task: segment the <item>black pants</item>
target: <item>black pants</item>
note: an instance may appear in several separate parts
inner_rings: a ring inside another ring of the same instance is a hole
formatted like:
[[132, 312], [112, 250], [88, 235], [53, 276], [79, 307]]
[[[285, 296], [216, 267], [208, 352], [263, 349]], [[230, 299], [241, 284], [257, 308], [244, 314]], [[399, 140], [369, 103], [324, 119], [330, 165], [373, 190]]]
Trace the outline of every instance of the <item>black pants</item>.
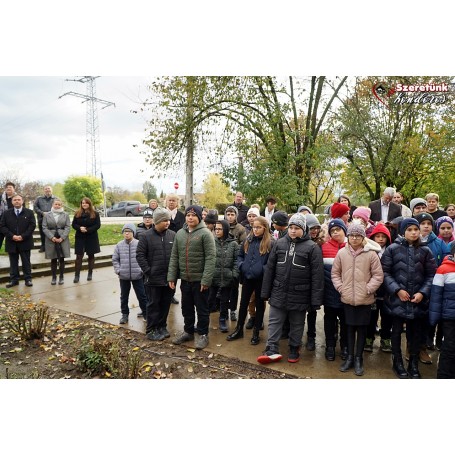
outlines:
[[379, 314], [381, 318], [380, 331], [380, 336], [382, 340], [386, 340], [391, 338], [392, 322], [392, 315], [388, 314], [385, 308], [384, 300], [380, 299], [376, 299], [376, 309], [371, 311], [371, 316], [370, 323], [367, 328], [367, 332], [366, 337], [373, 339], [375, 338], [376, 327], [378, 322]]
[[262, 277], [259, 279], [246, 279], [245, 277], [242, 287], [238, 321], [238, 326], [243, 328], [248, 312], [248, 307], [251, 295], [255, 292], [255, 304], [256, 308], [255, 325], [254, 327], [259, 330], [260, 330], [262, 326], [265, 309], [265, 301], [260, 298], [262, 285]]
[[167, 328], [167, 320], [172, 298], [176, 292], [168, 286], [150, 286], [146, 285], [145, 289], [148, 299], [146, 312], [147, 320], [146, 333], [149, 333], [152, 329]]
[[[182, 279], [181, 282], [181, 297], [182, 313], [184, 320], [184, 331], [187, 333], [192, 334], [196, 331], [199, 335], [208, 335], [209, 325], [209, 315], [208, 290], [201, 291], [201, 282], [189, 282]], [[197, 312], [197, 324], [195, 328], [196, 316]]]
[[442, 326], [444, 333], [444, 339], [439, 360], [437, 374], [437, 379], [455, 379], [455, 320], [445, 320], [442, 322]]
[[312, 308], [308, 310], [307, 315], [307, 336], [310, 338], [316, 338], [316, 328], [317, 310], [313, 310]]
[[324, 328], [326, 344], [326, 347], [335, 347], [338, 336], [338, 328], [340, 333], [340, 346], [343, 350], [343, 348], [347, 347], [347, 330], [345, 322], [345, 317], [344, 308], [335, 308], [327, 306], [324, 306]]
[[31, 258], [31, 254], [30, 249], [26, 251], [21, 251], [18, 253], [9, 253], [10, 269], [10, 281], [17, 282], [19, 281], [19, 257], [20, 255], [22, 266], [23, 274], [25, 280], [31, 280], [32, 278], [30, 256]]
[[421, 345], [423, 329], [425, 323], [422, 318], [412, 319], [406, 319], [395, 316], [391, 317], [393, 322], [392, 329], [391, 341], [392, 347], [392, 354], [399, 357], [402, 353], [401, 348], [401, 336], [403, 328], [403, 324], [406, 323], [406, 337], [409, 348], [409, 354], [413, 356], [419, 354]]
[[347, 340], [348, 354], [352, 356], [362, 357], [366, 339], [367, 327], [366, 325], [347, 325]]
[[211, 286], [209, 289], [209, 294], [208, 298], [209, 304], [209, 308], [215, 308], [217, 300], [219, 302], [220, 314], [220, 320], [228, 320], [228, 310], [230, 302], [231, 291], [231, 287], [225, 287]]
[[233, 283], [230, 289], [229, 306], [228, 310], [232, 311], [236, 311], [237, 309], [239, 290], [239, 280], [240, 279], [236, 278]]

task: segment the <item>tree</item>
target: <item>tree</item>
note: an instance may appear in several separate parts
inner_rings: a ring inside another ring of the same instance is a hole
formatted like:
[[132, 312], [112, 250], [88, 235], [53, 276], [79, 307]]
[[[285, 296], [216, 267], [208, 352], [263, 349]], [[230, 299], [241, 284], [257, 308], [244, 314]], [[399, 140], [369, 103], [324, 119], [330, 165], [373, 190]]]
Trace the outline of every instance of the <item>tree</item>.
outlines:
[[103, 194], [101, 188], [101, 180], [92, 176], [70, 176], [64, 183], [63, 190], [66, 201], [74, 207], [79, 207], [82, 198], [87, 197], [91, 199], [93, 206], [103, 203]]
[[151, 199], [157, 199], [157, 190], [155, 186], [149, 181], [145, 181], [143, 184], [142, 188], [142, 192], [148, 202]]
[[223, 182], [219, 174], [208, 174], [207, 178], [203, 181], [203, 195], [201, 198], [201, 204], [208, 208], [215, 208], [217, 204], [221, 204], [228, 203], [232, 200], [232, 193], [228, 185]]

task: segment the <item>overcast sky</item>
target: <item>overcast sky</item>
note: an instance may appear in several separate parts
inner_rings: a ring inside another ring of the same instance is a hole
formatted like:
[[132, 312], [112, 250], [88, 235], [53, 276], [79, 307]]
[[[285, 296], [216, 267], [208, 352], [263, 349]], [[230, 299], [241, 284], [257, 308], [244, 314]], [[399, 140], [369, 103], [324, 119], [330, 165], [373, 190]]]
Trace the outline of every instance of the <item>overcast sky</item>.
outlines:
[[[62, 182], [70, 175], [83, 175], [86, 171], [86, 104], [83, 99], [70, 95], [58, 98], [68, 92], [86, 94], [86, 84], [68, 81], [65, 79], [77, 79], [81, 76], [70, 75], [59, 77], [0, 77], [0, 141], [3, 159], [1, 172], [11, 171], [23, 181], [40, 180], [46, 183]], [[107, 186], [118, 186], [132, 190], [141, 190], [143, 182], [154, 172], [146, 164], [143, 157], [133, 145], [140, 144], [145, 135], [146, 122], [145, 118], [131, 112], [137, 110], [139, 102], [147, 97], [147, 85], [150, 79], [145, 77], [98, 77], [96, 81], [96, 98], [115, 103], [115, 107], [111, 106], [103, 109], [98, 105], [99, 139], [99, 154], [104, 178]], [[171, 191], [174, 180], [179, 180], [178, 175], [170, 175], [168, 179], [150, 179], [158, 189], [167, 192]], [[181, 189], [185, 183], [180, 181]]]

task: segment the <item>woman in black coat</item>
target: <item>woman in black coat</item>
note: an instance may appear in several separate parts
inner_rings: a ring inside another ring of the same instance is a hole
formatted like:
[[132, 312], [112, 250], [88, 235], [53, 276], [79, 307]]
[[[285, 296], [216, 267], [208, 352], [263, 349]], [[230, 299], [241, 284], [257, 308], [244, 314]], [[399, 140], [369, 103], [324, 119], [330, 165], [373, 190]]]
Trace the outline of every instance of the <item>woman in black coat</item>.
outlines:
[[76, 230], [75, 241], [75, 250], [76, 258], [74, 283], [78, 283], [79, 281], [84, 253], [88, 255], [88, 272], [87, 281], [92, 280], [92, 275], [95, 261], [94, 254], [99, 253], [100, 249], [99, 241], [97, 232], [100, 227], [100, 219], [99, 215], [94, 209], [91, 201], [88, 197], [84, 197], [81, 201], [79, 210], [76, 212], [72, 222], [72, 227]]

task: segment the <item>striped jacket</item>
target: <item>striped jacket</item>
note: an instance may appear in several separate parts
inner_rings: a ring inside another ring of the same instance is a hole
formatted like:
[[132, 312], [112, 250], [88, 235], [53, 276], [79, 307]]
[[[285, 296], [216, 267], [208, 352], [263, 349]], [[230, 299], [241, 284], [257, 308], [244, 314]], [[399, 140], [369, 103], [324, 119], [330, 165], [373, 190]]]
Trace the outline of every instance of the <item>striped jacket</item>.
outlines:
[[455, 320], [455, 261], [454, 256], [446, 256], [441, 264], [438, 268], [434, 277], [431, 292], [429, 308], [429, 319], [431, 325], [436, 325], [441, 319], [446, 320]]

